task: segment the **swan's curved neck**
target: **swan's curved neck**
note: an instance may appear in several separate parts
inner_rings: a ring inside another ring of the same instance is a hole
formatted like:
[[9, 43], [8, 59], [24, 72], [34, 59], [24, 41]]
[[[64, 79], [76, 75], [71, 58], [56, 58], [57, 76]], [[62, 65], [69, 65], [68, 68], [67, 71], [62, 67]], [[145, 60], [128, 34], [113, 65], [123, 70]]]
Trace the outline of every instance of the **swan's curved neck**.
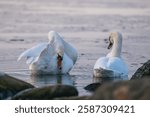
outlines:
[[122, 43], [122, 39], [115, 39], [113, 45], [111, 52], [106, 56], [110, 57], [121, 57]]

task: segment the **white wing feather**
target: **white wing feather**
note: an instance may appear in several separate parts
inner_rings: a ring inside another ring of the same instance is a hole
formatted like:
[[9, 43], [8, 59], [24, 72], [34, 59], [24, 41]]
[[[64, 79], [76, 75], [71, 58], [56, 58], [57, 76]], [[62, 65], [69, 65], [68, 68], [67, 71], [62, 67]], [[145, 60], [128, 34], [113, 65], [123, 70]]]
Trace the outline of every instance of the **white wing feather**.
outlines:
[[72, 60], [75, 65], [75, 63], [76, 62], [78, 55], [77, 50], [71, 45], [63, 40], [63, 43], [65, 48], [65, 52]]
[[33, 61], [34, 61], [35, 58], [39, 56], [42, 51], [47, 47], [47, 43], [41, 43], [43, 44], [39, 44], [25, 51], [18, 57], [17, 61], [19, 61], [23, 58], [26, 58], [27, 60], [27, 64], [29, 64]]

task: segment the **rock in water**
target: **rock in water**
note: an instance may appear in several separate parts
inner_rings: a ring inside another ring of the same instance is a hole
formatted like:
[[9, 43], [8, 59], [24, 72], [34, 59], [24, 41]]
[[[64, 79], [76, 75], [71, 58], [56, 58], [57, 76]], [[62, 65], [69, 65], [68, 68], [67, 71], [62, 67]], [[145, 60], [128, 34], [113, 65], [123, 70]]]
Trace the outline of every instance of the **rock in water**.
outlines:
[[144, 65], [140, 67], [134, 74], [131, 78], [131, 80], [134, 79], [149, 78], [150, 78], [150, 60], [147, 61], [147, 62], [143, 64]]
[[83, 88], [88, 91], [93, 92], [99, 87], [101, 86], [101, 83], [97, 82], [98, 83], [92, 83], [88, 85], [85, 87]]
[[29, 88], [33, 88], [34, 86], [30, 84], [23, 81], [19, 80], [4, 73], [0, 73], [0, 99], [5, 99], [12, 96], [21, 91]]
[[19, 100], [17, 99], [24, 100], [48, 100], [56, 98], [64, 97], [77, 96], [78, 94], [78, 92], [75, 87], [67, 85], [55, 85], [53, 86], [49, 86], [37, 88], [35, 88], [25, 91], [19, 93], [12, 98], [14, 100]]
[[100, 87], [98, 89], [89, 99], [96, 100], [96, 99], [99, 100], [122, 100], [120, 99], [127, 100], [135, 100], [150, 99], [150, 79], [141, 79], [137, 80], [124, 81], [120, 81], [113, 83], [108, 83], [104, 84]]

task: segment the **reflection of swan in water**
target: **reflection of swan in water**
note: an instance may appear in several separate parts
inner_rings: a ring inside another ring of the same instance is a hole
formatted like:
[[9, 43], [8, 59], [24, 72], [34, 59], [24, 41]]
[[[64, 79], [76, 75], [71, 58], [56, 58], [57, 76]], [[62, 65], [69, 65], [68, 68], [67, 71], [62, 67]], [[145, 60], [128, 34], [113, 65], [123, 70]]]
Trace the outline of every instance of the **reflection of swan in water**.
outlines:
[[74, 83], [73, 76], [71, 76], [68, 74], [66, 75], [39, 75], [41, 76], [37, 75], [39, 76], [33, 75], [31, 75], [31, 83], [34, 85], [40, 87], [38, 86], [52, 85], [59, 84], [74, 85]]

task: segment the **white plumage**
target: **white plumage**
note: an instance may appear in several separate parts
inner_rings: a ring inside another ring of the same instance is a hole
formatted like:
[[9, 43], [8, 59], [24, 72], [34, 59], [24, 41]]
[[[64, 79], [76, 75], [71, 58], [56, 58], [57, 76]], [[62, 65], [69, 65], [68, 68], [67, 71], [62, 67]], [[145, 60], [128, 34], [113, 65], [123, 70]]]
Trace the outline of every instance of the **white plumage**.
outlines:
[[107, 78], [105, 77], [112, 78], [127, 78], [128, 74], [128, 69], [126, 64], [122, 58], [121, 56], [122, 44], [122, 35], [120, 33], [116, 32], [113, 33], [112, 32], [109, 38], [110, 44], [108, 47], [109, 50], [112, 46], [112, 50], [107, 55], [107, 56], [99, 58], [96, 62], [94, 66], [94, 77], [102, 77]]
[[50, 31], [48, 34], [49, 42], [45, 43], [42, 43], [35, 46], [30, 49], [29, 49], [24, 52], [19, 56], [18, 61], [22, 59], [22, 58], [26, 58], [28, 60], [26, 61], [29, 66], [30, 71], [31, 69], [32, 74], [66, 74], [71, 70], [77, 59], [78, 54], [77, 53], [76, 49], [70, 45], [70, 44], [65, 41], [64, 40], [58, 33], [54, 31]]

